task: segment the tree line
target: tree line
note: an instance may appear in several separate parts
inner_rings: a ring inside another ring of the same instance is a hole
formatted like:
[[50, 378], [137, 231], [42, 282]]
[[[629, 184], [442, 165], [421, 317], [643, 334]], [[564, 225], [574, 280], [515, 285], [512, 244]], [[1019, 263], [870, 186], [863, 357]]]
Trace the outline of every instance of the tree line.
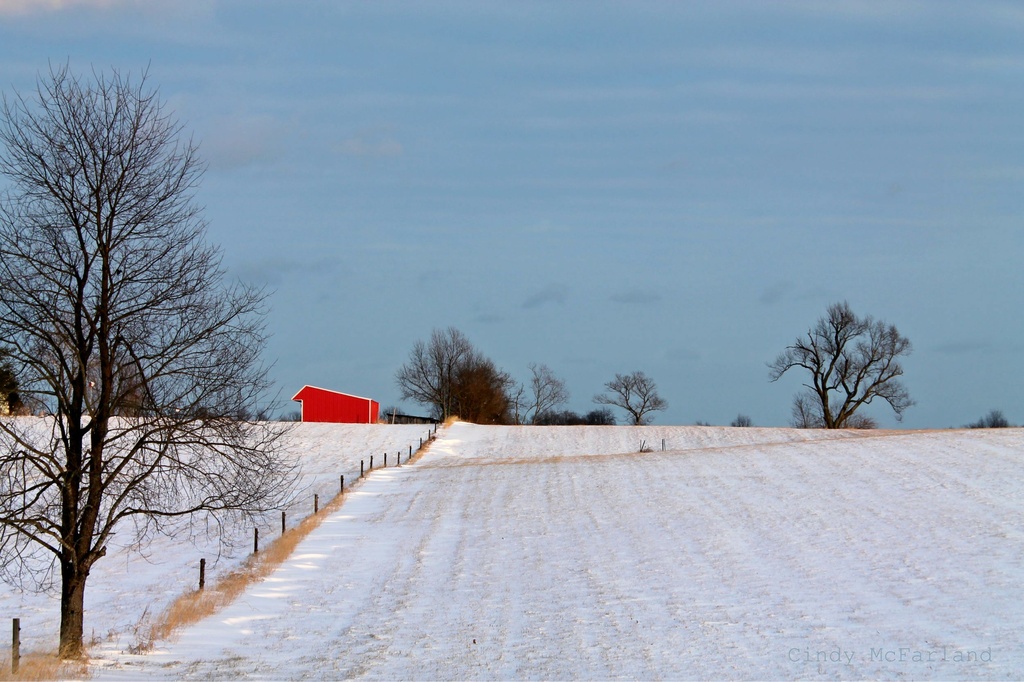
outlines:
[[440, 421], [456, 416], [467, 421], [484, 424], [531, 424], [542, 425], [575, 424], [608, 425], [617, 423], [609, 407], [619, 407], [626, 413], [627, 422], [638, 425], [649, 423], [654, 412], [666, 410], [668, 403], [658, 393], [656, 383], [640, 371], [617, 375], [604, 385], [606, 391], [594, 396], [594, 402], [602, 406], [584, 415], [561, 408], [569, 401], [570, 395], [566, 383], [545, 364], [531, 363], [528, 367], [530, 376], [521, 384], [475, 347], [463, 332], [454, 327], [434, 330], [428, 340], [415, 342], [406, 362], [396, 371], [395, 380], [403, 400], [412, 400], [429, 409], [432, 417]]

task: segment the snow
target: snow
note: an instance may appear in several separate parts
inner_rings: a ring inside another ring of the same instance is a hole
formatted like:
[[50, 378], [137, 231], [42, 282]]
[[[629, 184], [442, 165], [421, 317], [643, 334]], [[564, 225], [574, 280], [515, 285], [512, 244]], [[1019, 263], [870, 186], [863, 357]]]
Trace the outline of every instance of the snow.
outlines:
[[[487, 427], [458, 423], [443, 430], [426, 455], [410, 465], [373, 470], [275, 572], [219, 612], [142, 655], [126, 653], [132, 626], [147, 606], [153, 614], [194, 584], [199, 548], [168, 544], [147, 563], [118, 556], [101, 561], [90, 585], [87, 622], [115, 631], [90, 646], [94, 679], [358, 678], [405, 679], [826, 678], [1017, 679], [1024, 665], [1022, 588], [1024, 584], [1024, 433], [1022, 429], [844, 432], [704, 427]], [[339, 470], [358, 471], [358, 458], [417, 441], [427, 427], [303, 425], [291, 435], [306, 465], [307, 484], [324, 496], [336, 489]], [[56, 607], [29, 595], [0, 598], [5, 613], [18, 601], [35, 616], [32, 627], [56, 633]], [[240, 562], [245, 547], [220, 562]]]
[[[87, 584], [85, 630], [87, 643], [124, 648], [136, 646], [139, 636], [173, 600], [197, 586], [200, 560], [207, 559], [207, 583], [240, 566], [252, 550], [253, 526], [229, 524], [223, 527], [202, 525], [189, 529], [192, 536], [158, 537], [139, 552], [130, 548], [133, 537], [130, 527], [114, 540], [106, 556], [96, 564]], [[322, 507], [338, 492], [341, 476], [345, 477], [346, 490], [358, 478], [361, 459], [368, 468], [371, 455], [375, 458], [373, 467], [380, 467], [386, 451], [393, 465], [399, 454], [404, 462], [411, 446], [414, 451], [429, 434], [429, 425], [372, 425], [297, 423], [289, 431], [287, 451], [299, 463], [301, 471], [294, 502], [285, 509], [289, 528], [313, 511], [314, 495], [319, 495]], [[0, 584], [0, 617], [21, 617], [22, 650], [56, 651], [58, 639], [59, 594], [20, 593]], [[266, 516], [260, 526], [261, 543], [269, 542], [280, 533], [280, 511]], [[24, 419], [27, 428], [44, 428], [41, 420]]]

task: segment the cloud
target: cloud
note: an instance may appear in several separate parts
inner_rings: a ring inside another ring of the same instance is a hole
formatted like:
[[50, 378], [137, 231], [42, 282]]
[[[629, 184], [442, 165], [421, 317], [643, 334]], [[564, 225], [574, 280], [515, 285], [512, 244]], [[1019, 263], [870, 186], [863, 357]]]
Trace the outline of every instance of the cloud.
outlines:
[[37, 13], [48, 13], [59, 12], [80, 7], [99, 9], [107, 9], [119, 5], [136, 5], [138, 0], [0, 0], [0, 15], [27, 15]]
[[400, 141], [391, 134], [389, 130], [385, 129], [369, 129], [361, 131], [353, 136], [343, 140], [340, 146], [340, 151], [345, 155], [368, 158], [394, 158], [404, 155], [404, 148]]
[[313, 274], [333, 270], [337, 270], [339, 266], [336, 260], [325, 257], [311, 261], [300, 261], [285, 257], [272, 257], [258, 261], [245, 263], [233, 269], [232, 273], [242, 281], [264, 286], [277, 286], [287, 277], [295, 273]]
[[212, 10], [212, 5], [215, 0], [174, 0], [174, 2], [153, 2], [149, 0], [0, 0], [0, 16], [17, 16], [50, 15], [77, 12], [81, 10], [103, 12], [123, 9], [159, 17], [187, 16], [193, 18], [199, 15], [209, 15]]
[[530, 309], [541, 307], [547, 304], [565, 304], [568, 294], [568, 287], [561, 284], [550, 284], [543, 289], [527, 298], [522, 305], [523, 308]]
[[283, 126], [273, 117], [265, 115], [256, 115], [245, 117], [227, 117], [216, 120], [201, 141], [201, 154], [210, 164], [212, 168], [219, 170], [230, 170], [277, 158], [283, 150]]
[[980, 340], [966, 340], [946, 343], [935, 347], [936, 352], [949, 355], [958, 355], [984, 353], [994, 350], [991, 342]]
[[79, 10], [94, 11], [103, 11], [125, 9], [163, 18], [174, 17], [186, 17], [193, 20], [199, 16], [212, 16], [214, 0], [175, 0], [171, 2], [153, 2], [149, 0], [0, 0], [0, 16], [25, 16], [74, 12]]
[[702, 354], [692, 349], [684, 347], [674, 347], [668, 349], [665, 353], [665, 357], [670, 361], [674, 363], [685, 364], [692, 364], [702, 360]]
[[646, 291], [639, 289], [631, 289], [610, 295], [610, 300], [616, 303], [631, 305], [645, 305], [660, 302], [663, 298], [661, 294], [655, 291]]
[[766, 289], [762, 293], [759, 297], [759, 302], [764, 305], [773, 305], [783, 300], [790, 294], [795, 285], [789, 280], [781, 280], [771, 285]]

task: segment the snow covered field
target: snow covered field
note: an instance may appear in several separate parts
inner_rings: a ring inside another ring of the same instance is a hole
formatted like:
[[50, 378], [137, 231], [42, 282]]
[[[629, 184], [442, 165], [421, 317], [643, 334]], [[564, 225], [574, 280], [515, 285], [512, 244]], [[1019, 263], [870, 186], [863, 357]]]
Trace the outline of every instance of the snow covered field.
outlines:
[[[252, 550], [253, 530], [251, 525], [195, 530], [193, 539], [158, 537], [144, 548], [144, 554], [125, 550], [131, 534], [128, 528], [92, 570], [86, 590], [86, 641], [125, 649], [137, 643], [137, 636], [176, 598], [197, 586], [199, 561], [206, 558], [209, 583], [240, 565]], [[416, 449], [431, 427], [424, 425], [295, 424], [288, 441], [288, 450], [302, 465], [296, 501], [286, 511], [289, 528], [313, 511], [314, 494], [319, 494], [322, 506], [336, 494], [343, 474], [347, 487], [359, 477], [360, 461], [375, 455], [374, 466], [381, 466], [384, 451], [389, 453], [392, 464], [400, 451], [404, 462], [410, 446]], [[22, 651], [57, 651], [60, 594], [19, 593], [0, 583], [0, 618], [21, 617]], [[280, 529], [280, 512], [267, 515], [260, 528], [263, 544], [278, 536]]]
[[[125, 653], [131, 622], [194, 585], [197, 550], [179, 547], [174, 561], [104, 559], [90, 587], [87, 627], [116, 630], [92, 645], [94, 679], [322, 678], [448, 679], [701, 678], [873, 678], [1018, 679], [1024, 670], [1024, 430], [913, 432], [840, 432], [702, 427], [485, 427], [455, 423], [412, 465], [375, 470], [270, 579], [253, 586], [231, 606], [139, 657]], [[339, 452], [355, 459], [392, 448], [398, 432], [414, 445], [426, 427], [354, 427], [299, 425], [295, 447], [309, 453], [309, 481], [324, 490], [336, 490]], [[56, 632], [55, 606], [44, 616], [35, 597], [4, 596], [5, 615], [20, 599], [39, 627]]]

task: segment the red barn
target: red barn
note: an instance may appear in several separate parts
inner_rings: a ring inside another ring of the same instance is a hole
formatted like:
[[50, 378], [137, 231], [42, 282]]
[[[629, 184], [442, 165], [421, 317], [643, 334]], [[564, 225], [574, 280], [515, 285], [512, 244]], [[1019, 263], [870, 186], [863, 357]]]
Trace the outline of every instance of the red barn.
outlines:
[[376, 423], [379, 415], [379, 402], [370, 399], [306, 385], [291, 399], [301, 403], [301, 421], [306, 422], [359, 423]]

